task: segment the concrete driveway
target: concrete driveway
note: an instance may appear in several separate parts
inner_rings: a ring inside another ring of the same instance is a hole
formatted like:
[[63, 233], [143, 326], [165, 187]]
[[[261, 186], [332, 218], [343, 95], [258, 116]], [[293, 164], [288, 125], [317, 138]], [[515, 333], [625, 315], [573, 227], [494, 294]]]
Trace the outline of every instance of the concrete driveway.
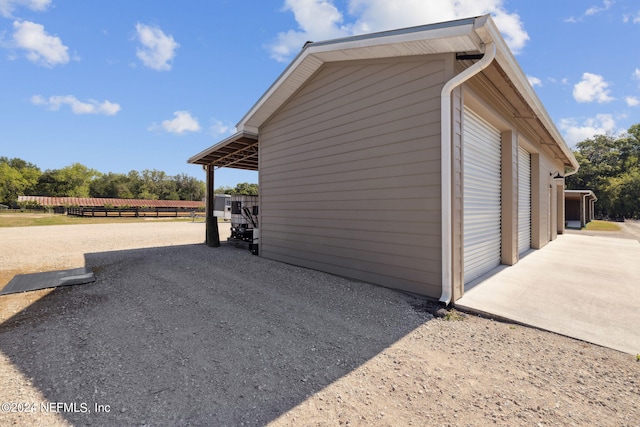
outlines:
[[455, 304], [459, 309], [485, 313], [632, 354], [640, 354], [640, 244], [638, 240], [597, 236], [580, 232], [561, 235], [542, 250], [531, 250], [514, 267], [500, 266], [476, 282]]

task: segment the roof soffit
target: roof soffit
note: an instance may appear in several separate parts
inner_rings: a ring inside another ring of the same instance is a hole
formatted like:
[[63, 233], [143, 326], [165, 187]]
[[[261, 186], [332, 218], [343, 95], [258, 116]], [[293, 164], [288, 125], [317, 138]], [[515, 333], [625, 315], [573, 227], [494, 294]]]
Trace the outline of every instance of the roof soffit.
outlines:
[[571, 160], [561, 149], [554, 137], [519, 91], [515, 88], [511, 80], [499, 64], [494, 62], [481, 73], [475, 76], [468, 84], [490, 95], [495, 103], [494, 107], [505, 117], [517, 124], [531, 142], [535, 142], [539, 147], [549, 149], [554, 157], [559, 160], [568, 168], [572, 168]]
[[217, 144], [197, 154], [189, 159], [187, 163], [205, 165], [212, 165], [217, 168], [224, 167], [258, 171], [258, 136], [247, 132], [239, 132]]
[[486, 25], [479, 25], [476, 32], [483, 41], [493, 40], [497, 45], [496, 61], [500, 66], [500, 71], [508, 83], [515, 91], [518, 97], [525, 103], [527, 110], [534, 114], [539, 125], [544, 129], [544, 133], [550, 137], [550, 141], [546, 141], [546, 143], [554, 146], [552, 151], [561, 153], [561, 158], [565, 158], [567, 162], [566, 165], [575, 172], [579, 169], [579, 165], [573, 154], [545, 109], [527, 78], [525, 74], [506, 44], [493, 20], [488, 17], [480, 17], [478, 22], [479, 24], [481, 19], [486, 19]]

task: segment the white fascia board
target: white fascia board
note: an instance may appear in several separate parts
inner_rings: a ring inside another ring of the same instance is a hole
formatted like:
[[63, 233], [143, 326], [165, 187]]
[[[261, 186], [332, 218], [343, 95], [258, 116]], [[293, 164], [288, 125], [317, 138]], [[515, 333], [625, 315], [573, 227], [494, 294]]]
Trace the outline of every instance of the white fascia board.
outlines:
[[259, 132], [258, 128], [246, 125], [243, 125], [242, 127], [238, 129], [240, 132], [244, 132], [248, 134], [251, 134], [256, 136], [257, 139]]
[[598, 200], [595, 194], [592, 190], [564, 190], [565, 193], [573, 194], [577, 194], [583, 196], [588, 196], [596, 201]]
[[191, 157], [187, 160], [188, 165], [189, 164], [197, 164], [196, 162], [210, 153], [218, 144], [214, 144], [216, 145], [211, 146]]
[[423, 42], [442, 39], [462, 37], [470, 37], [473, 33], [473, 20], [467, 24], [415, 31], [379, 33], [371, 36], [367, 36], [347, 38], [343, 41], [338, 41], [314, 44], [310, 45], [309, 49], [312, 53], [319, 54], [333, 51], [366, 48], [393, 45], [397, 45], [400, 47], [404, 44], [418, 41]]

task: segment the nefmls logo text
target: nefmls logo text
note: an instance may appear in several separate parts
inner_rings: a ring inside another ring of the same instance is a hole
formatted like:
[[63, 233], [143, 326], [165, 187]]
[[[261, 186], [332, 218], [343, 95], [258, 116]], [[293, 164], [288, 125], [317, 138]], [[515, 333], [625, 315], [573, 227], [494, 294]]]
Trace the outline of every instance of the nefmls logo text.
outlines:
[[80, 403], [76, 402], [42, 402], [40, 406], [40, 411], [50, 413], [89, 413], [89, 407], [87, 403], [83, 402]]

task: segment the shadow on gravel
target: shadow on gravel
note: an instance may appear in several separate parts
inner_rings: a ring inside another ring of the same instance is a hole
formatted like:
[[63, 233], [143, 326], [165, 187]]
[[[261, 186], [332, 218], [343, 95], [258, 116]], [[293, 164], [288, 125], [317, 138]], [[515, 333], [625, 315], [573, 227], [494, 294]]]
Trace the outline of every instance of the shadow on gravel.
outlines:
[[[247, 251], [224, 245], [217, 249], [196, 245], [86, 254], [86, 265], [94, 268], [97, 280], [93, 285], [57, 289], [0, 325], [0, 350], [25, 374], [50, 402], [71, 403], [62, 414], [70, 423], [81, 425], [265, 425], [368, 360], [429, 319], [435, 304], [395, 291], [253, 256]], [[104, 412], [96, 413], [96, 403]]]

